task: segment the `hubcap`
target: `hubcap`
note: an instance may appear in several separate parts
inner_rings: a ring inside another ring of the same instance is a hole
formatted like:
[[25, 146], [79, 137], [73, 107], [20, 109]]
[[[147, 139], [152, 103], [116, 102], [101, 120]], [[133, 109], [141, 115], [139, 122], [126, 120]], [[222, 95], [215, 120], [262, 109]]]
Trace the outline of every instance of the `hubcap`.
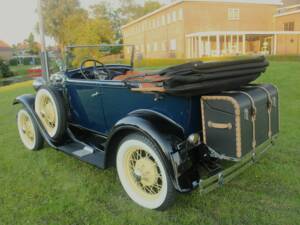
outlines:
[[130, 182], [132, 186], [138, 191], [145, 196], [149, 197], [153, 197], [158, 194], [159, 194], [162, 188], [162, 177], [161, 172], [153, 157], [149, 153], [144, 150], [138, 149], [131, 149], [127, 154], [127, 159], [125, 165]]

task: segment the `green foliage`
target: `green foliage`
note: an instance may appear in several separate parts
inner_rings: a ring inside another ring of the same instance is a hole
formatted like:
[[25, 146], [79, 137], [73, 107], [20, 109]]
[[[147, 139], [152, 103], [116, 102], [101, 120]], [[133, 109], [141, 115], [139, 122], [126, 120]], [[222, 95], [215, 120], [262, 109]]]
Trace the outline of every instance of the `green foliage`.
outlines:
[[157, 1], [146, 1], [143, 6], [139, 4], [134, 0], [120, 0], [120, 5], [119, 9], [117, 9], [121, 16], [123, 25], [126, 23], [130, 22], [132, 20], [136, 19], [145, 15], [161, 7], [162, 5]]
[[18, 59], [17, 58], [13, 58], [9, 60], [9, 64], [10, 66], [14, 66], [18, 65]]
[[[78, 44], [82, 43], [89, 44], [93, 41], [93, 44], [121, 42], [121, 26], [131, 20], [135, 19], [155, 10], [162, 5], [156, 1], [146, 1], [143, 6], [139, 4], [134, 0], [120, 0], [120, 7], [116, 9], [112, 7], [109, 1], [99, 3], [91, 7], [89, 12], [81, 7], [78, 0], [42, 0], [42, 11], [43, 11], [46, 34], [54, 38], [56, 42], [60, 45], [62, 51], [67, 44]], [[28, 38], [28, 42], [32, 43], [32, 35]]]
[[300, 177], [299, 168], [300, 156], [299, 152], [300, 140], [299, 104], [300, 62], [272, 62], [266, 74], [260, 78], [259, 82], [272, 82], [279, 88], [281, 117], [281, 133], [274, 147], [258, 162], [223, 187], [204, 196], [200, 196], [197, 190], [191, 193], [178, 195], [174, 206], [163, 212], [157, 212], [141, 208], [132, 202], [122, 188], [115, 169], [101, 170], [50, 148], [46, 146], [44, 150], [35, 153], [26, 151], [18, 137], [15, 117], [16, 109], [11, 106], [11, 102], [16, 96], [34, 92], [30, 84], [26, 87], [20, 87], [2, 92], [0, 87], [0, 99], [1, 103], [0, 118], [0, 220], [0, 224], [101, 224], [105, 225], [128, 224], [134, 224], [145, 225], [149, 224], [172, 225], [184, 225], [193, 224], [202, 225], [219, 224], [268, 225], [299, 224], [300, 192]]
[[60, 44], [63, 49], [64, 46], [62, 45], [66, 44], [65, 40], [65, 21], [71, 16], [81, 12], [84, 10], [80, 8], [80, 5], [78, 0], [45, 0], [41, 1], [42, 5], [42, 9], [46, 34], [54, 38], [56, 42]]
[[0, 58], [0, 78], [5, 78], [13, 76], [14, 74], [10, 69], [8, 65], [5, 62], [5, 61]]
[[26, 38], [24, 42], [26, 43], [28, 47], [27, 52], [32, 55], [36, 55], [39, 54], [40, 51], [38, 43], [35, 41], [33, 33], [30, 33], [28, 38], [27, 39]]

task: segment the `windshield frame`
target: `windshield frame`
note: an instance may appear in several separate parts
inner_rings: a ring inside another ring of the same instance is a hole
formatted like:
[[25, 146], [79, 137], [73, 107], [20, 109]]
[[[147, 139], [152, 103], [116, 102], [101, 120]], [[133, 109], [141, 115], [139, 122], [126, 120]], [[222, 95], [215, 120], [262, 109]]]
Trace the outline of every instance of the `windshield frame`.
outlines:
[[133, 69], [134, 65], [135, 49], [135, 45], [127, 44], [102, 44], [98, 45], [70, 45], [65, 47], [65, 50], [66, 54], [65, 59], [66, 71], [67, 71], [72, 68], [68, 68], [69, 64], [69, 55], [68, 53], [74, 49], [84, 49], [93, 48], [110, 47], [130, 47], [132, 48], [131, 53], [130, 65]]

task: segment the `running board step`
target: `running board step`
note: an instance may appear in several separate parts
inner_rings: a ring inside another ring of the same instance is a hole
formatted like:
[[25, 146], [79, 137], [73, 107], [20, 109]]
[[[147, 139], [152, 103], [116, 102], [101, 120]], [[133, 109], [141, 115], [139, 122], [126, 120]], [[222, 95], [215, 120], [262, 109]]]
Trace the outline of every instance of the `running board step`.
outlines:
[[76, 142], [72, 142], [61, 146], [58, 146], [57, 149], [75, 157], [83, 161], [98, 167], [100, 168], [104, 168], [105, 162], [105, 152], [103, 151], [97, 150], [92, 148], [92, 147]]

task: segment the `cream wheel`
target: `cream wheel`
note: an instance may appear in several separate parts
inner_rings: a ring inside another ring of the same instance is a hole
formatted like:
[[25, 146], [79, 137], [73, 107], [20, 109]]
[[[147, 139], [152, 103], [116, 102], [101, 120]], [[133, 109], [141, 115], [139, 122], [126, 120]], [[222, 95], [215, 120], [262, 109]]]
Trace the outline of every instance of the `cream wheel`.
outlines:
[[62, 101], [58, 95], [55, 90], [54, 90], [49, 87], [43, 87], [38, 90], [38, 91], [36, 95], [35, 102], [35, 110], [43, 126], [47, 132], [50, 137], [54, 139], [58, 139], [61, 138], [63, 133], [65, 129], [65, 118], [64, 107]]
[[43, 144], [43, 140], [41, 135], [35, 123], [32, 118], [29, 114], [27, 110], [23, 109], [20, 109], [17, 115], [17, 122], [19, 134], [20, 137], [22, 142], [27, 149], [32, 150], [37, 150], [41, 148]]
[[123, 187], [131, 199], [143, 207], [153, 209], [164, 209], [171, 203], [174, 197], [174, 188], [165, 168], [165, 166], [158, 152], [158, 149], [154, 143], [144, 136], [139, 134], [133, 134], [125, 138], [121, 143], [118, 150], [116, 162], [118, 174]]

